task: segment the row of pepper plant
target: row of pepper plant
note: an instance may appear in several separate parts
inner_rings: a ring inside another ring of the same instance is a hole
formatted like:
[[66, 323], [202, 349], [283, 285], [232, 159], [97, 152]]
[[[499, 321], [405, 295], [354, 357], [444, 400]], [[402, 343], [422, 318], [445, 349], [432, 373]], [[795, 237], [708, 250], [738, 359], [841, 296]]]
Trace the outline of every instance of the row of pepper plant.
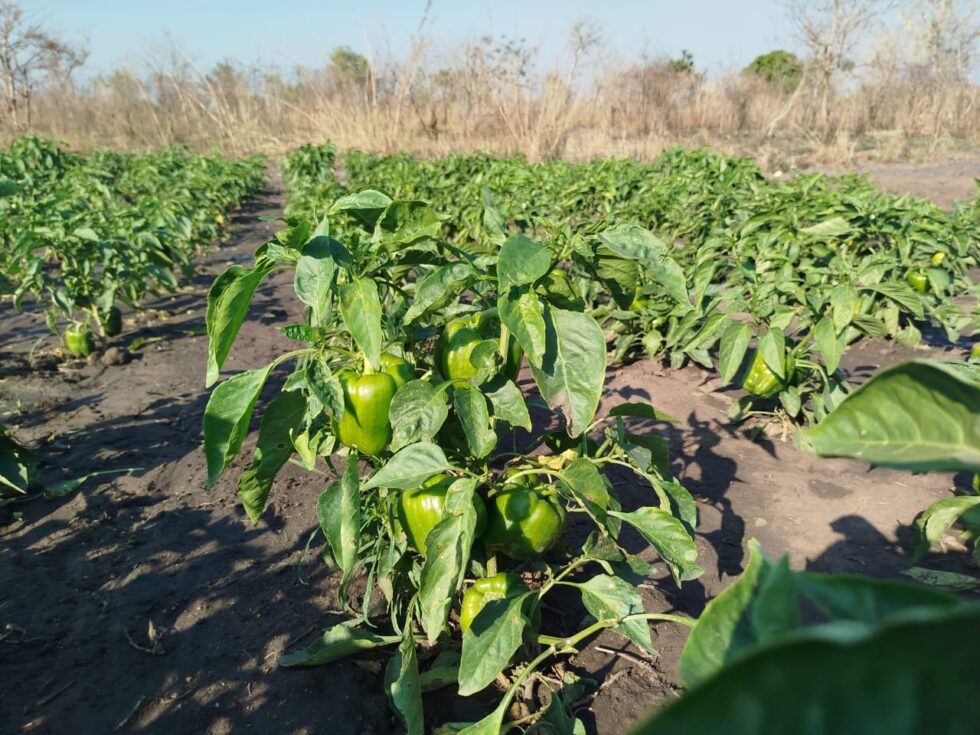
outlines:
[[[271, 381], [278, 395], [263, 407], [252, 463], [238, 478], [238, 494], [253, 521], [262, 513], [278, 471], [290, 460], [330, 479], [315, 508], [329, 557], [341, 572], [337, 595], [351, 619], [332, 626], [309, 648], [282, 656], [283, 666], [321, 665], [368, 648], [393, 647], [384, 678], [391, 705], [411, 735], [425, 731], [421, 691], [454, 682], [463, 696], [480, 693], [508, 672], [513, 684], [485, 719], [452, 727], [468, 734], [501, 732], [520, 685], [554, 655], [574, 653], [584, 641], [607, 627], [652, 652], [650, 622], [691, 625], [685, 616], [646, 612], [637, 584], [648, 577], [652, 566], [621, 546], [623, 528], [631, 527], [653, 547], [678, 585], [699, 576], [694, 538], [697, 515], [693, 498], [669, 471], [668, 446], [662, 437], [630, 431], [630, 422], [670, 420], [645, 403], [622, 403], [597, 416], [608, 355], [602, 330], [572, 289], [566, 272], [571, 260], [596, 263], [599, 251], [629, 250], [633, 255], [656, 247], [631, 229], [588, 241], [558, 228], [541, 241], [506, 229], [492, 205], [485, 202], [484, 229], [475, 241], [451, 244], [442, 238], [443, 220], [426, 204], [366, 190], [334, 200], [319, 221], [287, 216], [285, 229], [257, 251], [252, 267], [232, 266], [215, 280], [209, 296], [207, 321], [210, 343], [207, 383], [214, 386], [203, 418], [209, 484], [214, 484], [240, 451], [264, 386]], [[305, 306], [305, 321], [279, 327], [297, 346], [269, 364], [217, 381], [257, 287], [266, 276], [291, 269], [296, 296]], [[580, 630], [565, 631], [541, 606], [558, 591], [573, 591], [594, 620]], [[627, 470], [650, 487], [657, 504], [627, 509], [607, 473], [615, 467]], [[533, 421], [518, 372], [525, 361], [542, 404]]]
[[[867, 177], [802, 174], [787, 181], [767, 180], [751, 159], [677, 148], [667, 150], [651, 164], [625, 161], [527, 163], [523, 159], [457, 155], [434, 161], [417, 160], [405, 154], [380, 156], [352, 151], [342, 157], [346, 180], [351, 187], [369, 185], [443, 206], [462, 201], [447, 224], [450, 233], [465, 239], [479, 226], [482, 191], [490, 193], [503, 219], [532, 232], [556, 219], [586, 238], [624, 221], [637, 222], [659, 239], [663, 256], [654, 270], [646, 265], [598, 270], [599, 288], [582, 287], [589, 310], [603, 327], [617, 361], [642, 355], [666, 359], [676, 368], [690, 361], [718, 370], [724, 383], [737, 379], [751, 345], [756, 345], [740, 383], [747, 394], [731, 406], [733, 419], [776, 411], [809, 423], [824, 417], [847, 393], [846, 375], [838, 368], [849, 345], [866, 336], [893, 338], [912, 348], [922, 342], [921, 324], [936, 324], [953, 343], [977, 316], [964, 311], [958, 299], [976, 295], [968, 272], [980, 262], [980, 200], [960, 203], [949, 213], [922, 199], [881, 193]], [[576, 280], [587, 282], [593, 274], [572, 269]]]
[[53, 141], [27, 136], [15, 140], [0, 155], [0, 297], [19, 309], [26, 305], [44, 312], [49, 331], [62, 335], [66, 351], [74, 357], [85, 357], [97, 348], [97, 341], [116, 336], [123, 330], [121, 305], [136, 309], [150, 296], [178, 290], [180, 278], [188, 278], [209, 244], [220, 237], [227, 213], [263, 186], [264, 162], [260, 156], [237, 162], [214, 156], [194, 155], [179, 147], [148, 156], [99, 151], [86, 155], [69, 151]]

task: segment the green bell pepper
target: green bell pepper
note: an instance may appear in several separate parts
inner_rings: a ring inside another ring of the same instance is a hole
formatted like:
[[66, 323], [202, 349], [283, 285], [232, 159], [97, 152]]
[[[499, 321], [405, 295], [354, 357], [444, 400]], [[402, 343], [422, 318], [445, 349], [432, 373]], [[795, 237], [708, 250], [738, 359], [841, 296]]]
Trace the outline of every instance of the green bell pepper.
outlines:
[[414, 367], [403, 358], [391, 353], [383, 353], [381, 356], [381, 362], [382, 372], [388, 374], [395, 380], [396, 388], [400, 388], [408, 382], [414, 379], [415, 375]]
[[[418, 487], [403, 491], [397, 501], [397, 512], [399, 520], [407, 535], [409, 546], [425, 555], [425, 539], [442, 517], [445, 508], [447, 491], [456, 478], [448, 475], [440, 474], [434, 476]], [[487, 517], [486, 507], [481, 497], [474, 492], [473, 503], [476, 514], [476, 536], [479, 537], [485, 529]]]
[[70, 354], [76, 357], [87, 357], [95, 350], [95, 339], [89, 327], [83, 324], [76, 324], [69, 327], [64, 334], [64, 341], [67, 349]]
[[[480, 342], [490, 339], [500, 339], [500, 326], [494, 309], [486, 312], [452, 320], [444, 328], [436, 344], [435, 351], [435, 364], [442, 377], [447, 380], [465, 379], [469, 380], [478, 374], [479, 370], [471, 361], [472, 352]], [[503, 369], [504, 374], [512, 380], [516, 380], [523, 357], [523, 351], [512, 335], [508, 343], [508, 352]]]
[[[751, 365], [742, 382], [742, 387], [751, 394], [765, 398], [771, 397], [779, 393], [788, 383], [777, 375], [766, 365], [761, 352], [757, 350], [752, 360]], [[791, 376], [795, 368], [795, 362], [791, 353], [787, 353], [785, 361], [785, 369], [787, 376]]]
[[[462, 601], [460, 615], [460, 627], [464, 634], [470, 630], [473, 621], [489, 602], [493, 600], [507, 599], [527, 593], [528, 589], [517, 574], [509, 572], [503, 572], [493, 576], [476, 580], [465, 592]], [[526, 603], [535, 605], [529, 616], [532, 629], [536, 631], [540, 628], [541, 617], [540, 608], [534, 598], [529, 598]]]
[[564, 530], [565, 510], [553, 495], [544, 491], [549, 486], [536, 484], [530, 475], [526, 475], [506, 485], [492, 497], [488, 512], [487, 529], [483, 538], [488, 550], [499, 551], [514, 559], [528, 560], [540, 557], [556, 543]]
[[389, 418], [389, 410], [392, 398], [399, 388], [412, 378], [414, 372], [410, 364], [400, 357], [386, 353], [382, 357], [382, 372], [373, 372], [368, 365], [361, 374], [350, 368], [339, 371], [337, 375], [344, 394], [344, 412], [340, 421], [334, 423], [334, 431], [338, 439], [344, 444], [372, 456], [379, 454], [391, 440], [392, 430]]
[[925, 294], [928, 290], [929, 281], [927, 276], [922, 270], [916, 269], [907, 271], [906, 280], [915, 291], [921, 294]]

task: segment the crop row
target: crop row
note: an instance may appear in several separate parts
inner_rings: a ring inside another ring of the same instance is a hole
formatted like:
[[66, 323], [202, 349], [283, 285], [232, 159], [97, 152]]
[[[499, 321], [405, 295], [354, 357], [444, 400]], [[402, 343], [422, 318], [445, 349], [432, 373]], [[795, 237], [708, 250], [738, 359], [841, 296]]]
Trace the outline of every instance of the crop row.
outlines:
[[133, 155], [99, 150], [87, 155], [63, 150], [54, 142], [28, 136], [16, 140], [0, 154], [0, 296], [9, 297], [17, 309], [29, 301], [45, 312], [47, 325], [54, 334], [64, 331], [67, 350], [78, 356], [90, 353], [95, 343], [92, 329], [102, 337], [117, 335], [121, 327], [119, 303], [137, 308], [147, 296], [177, 289], [180, 277], [188, 277], [207, 246], [220, 235], [226, 213], [262, 186], [264, 163], [260, 157], [239, 161], [193, 154], [176, 147], [155, 155]]
[[[316, 208], [344, 191], [376, 188], [397, 199], [427, 201], [442, 215], [442, 238], [472, 255], [494, 251], [488, 231], [559, 233], [589, 255], [567, 262], [571, 296], [582, 299], [604, 329], [615, 362], [639, 354], [667, 358], [675, 368], [690, 360], [720, 371], [726, 383], [737, 377], [751, 343], [759, 345], [753, 377], [742, 379], [750, 394], [733, 406], [734, 418], [777, 407], [796, 419], [820, 420], [848, 390], [839, 366], [849, 344], [865, 336], [894, 338], [911, 347], [922, 342], [922, 324], [935, 323], [952, 343], [974, 319], [958, 302], [974, 290], [968, 272], [980, 262], [980, 198], [947, 212], [922, 199], [881, 192], [866, 177], [802, 174], [786, 182], [766, 179], [753, 161], [703, 150], [668, 149], [650, 165], [626, 160], [587, 163], [553, 162], [532, 165], [522, 159], [460, 154], [429, 162], [403, 154], [380, 156], [351, 150], [343, 156], [343, 175], [339, 178], [333, 146], [306, 146], [286, 160], [287, 183], [292, 195], [287, 213], [313, 221], [324, 212]], [[628, 229], [630, 245], [610, 245], [609, 239], [621, 242]], [[500, 221], [487, 223], [488, 210]]]

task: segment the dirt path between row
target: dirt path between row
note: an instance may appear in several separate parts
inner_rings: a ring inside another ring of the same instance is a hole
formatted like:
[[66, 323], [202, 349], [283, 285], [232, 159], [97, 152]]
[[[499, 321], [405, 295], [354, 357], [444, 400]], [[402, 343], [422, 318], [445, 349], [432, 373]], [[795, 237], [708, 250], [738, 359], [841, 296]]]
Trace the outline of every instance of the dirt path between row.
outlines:
[[[231, 262], [245, 263], [278, 226], [256, 218], [281, 213], [283, 196], [275, 180], [257, 200], [234, 218], [230, 242], [212, 252], [202, 273], [184, 290], [155, 304], [155, 318], [125, 335], [156, 338], [125, 364], [37, 372], [26, 364], [30, 347], [45, 331], [41, 317], [0, 307], [0, 411], [21, 410], [3, 419], [36, 447], [48, 480], [128, 467], [140, 468], [130, 474], [94, 478], [65, 500], [30, 502], [0, 513], [0, 732], [77, 733], [358, 733], [398, 732], [381, 691], [382, 654], [369, 654], [314, 670], [276, 669], [277, 655], [309, 641], [324, 627], [342, 619], [333, 599], [334, 577], [314, 552], [300, 563], [316, 521], [313, 507], [323, 481], [291, 467], [281, 475], [261, 524], [251, 526], [238, 506], [234, 486], [240, 464], [207, 492], [200, 434], [207, 340], [201, 333], [209, 280]], [[891, 577], [907, 566], [911, 522], [929, 502], [949, 495], [951, 475], [911, 476], [842, 460], [817, 460], [779, 439], [752, 441], [724, 419], [730, 397], [712, 374], [693, 367], [674, 372], [645, 361], [610, 370], [604, 406], [625, 400], [646, 400], [683, 421], [679, 426], [636, 426], [667, 435], [676, 455], [675, 470], [700, 501], [699, 553], [704, 576], [678, 590], [660, 564], [643, 590], [650, 610], [696, 614], [744, 568], [747, 540], [756, 537], [771, 556], [788, 554], [796, 567]], [[608, 632], [565, 665], [597, 681], [598, 692], [583, 716], [591, 733], [616, 734], [680, 689], [676, 666], [685, 633], [676, 627], [656, 627], [654, 639], [661, 656], [648, 659]], [[287, 347], [274, 325], [301, 317], [286, 273], [263, 285], [226, 367], [228, 373], [264, 364]], [[910, 354], [896, 346], [873, 341], [848, 354], [848, 365], [860, 375]], [[489, 700], [461, 701], [450, 691], [431, 699], [432, 724], [477, 717]], [[651, 492], [624, 475], [611, 476], [629, 506], [649, 502]], [[563, 622], [582, 613], [572, 607], [551, 611]], [[650, 562], [657, 556], [634, 539], [637, 550]], [[932, 557], [935, 566], [954, 565], [957, 559]]]

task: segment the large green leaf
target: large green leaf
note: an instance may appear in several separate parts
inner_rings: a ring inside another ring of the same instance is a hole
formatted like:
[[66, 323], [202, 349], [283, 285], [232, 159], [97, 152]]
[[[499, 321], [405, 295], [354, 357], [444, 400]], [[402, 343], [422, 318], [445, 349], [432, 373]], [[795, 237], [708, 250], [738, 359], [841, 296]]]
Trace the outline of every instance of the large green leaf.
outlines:
[[4, 486], [19, 494], [25, 493], [33, 482], [36, 468], [35, 460], [29, 450], [17, 441], [5, 427], [0, 426], [0, 496], [5, 495]]
[[633, 512], [608, 511], [609, 515], [619, 518], [634, 527], [654, 548], [667, 565], [678, 584], [695, 579], [704, 572], [696, 563], [697, 549], [693, 539], [684, 524], [669, 512], [656, 507], [642, 507]]
[[209, 291], [206, 315], [206, 327], [209, 340], [206, 387], [213, 385], [218, 379], [221, 368], [237, 336], [255, 291], [259, 284], [272, 269], [269, 267], [256, 265], [253, 269], [237, 265], [232, 265], [215, 279]]
[[330, 237], [318, 236], [306, 243], [298, 259], [294, 276], [294, 286], [297, 296], [312, 309], [313, 325], [318, 326], [324, 323], [326, 305], [337, 269], [336, 263], [333, 257]]
[[436, 238], [442, 229], [442, 222], [426, 202], [415, 200], [397, 200], [391, 202], [377, 222], [374, 237], [378, 240], [390, 251], [395, 252], [405, 247], [419, 242]]
[[469, 563], [470, 553], [475, 535], [477, 516], [473, 501], [477, 481], [470, 479], [462, 479], [454, 482], [447, 491], [445, 506], [442, 517], [426, 538], [426, 557], [422, 568], [419, 595], [420, 610], [422, 623], [430, 643], [434, 643], [445, 629], [452, 603], [462, 584]]
[[818, 239], [834, 239], [851, 232], [852, 228], [851, 224], [844, 218], [839, 216], [820, 221], [815, 224], [800, 230], [798, 234]]
[[497, 437], [491, 426], [487, 399], [479, 389], [466, 384], [458, 384], [453, 389], [453, 405], [463, 429], [470, 451], [474, 457], [481, 458], [486, 456], [496, 447]]
[[971, 705], [980, 689], [980, 607], [972, 605], [950, 612], [935, 610], [878, 627], [837, 624], [805, 630], [783, 641], [762, 648], [725, 669], [632, 730], [633, 735], [763, 735], [789, 733], [812, 735], [919, 735], [923, 733], [953, 735], [976, 732], [977, 714]]
[[330, 483], [317, 500], [316, 512], [319, 523], [330, 546], [335, 560], [342, 571], [341, 590], [345, 588], [356, 567], [360, 534], [360, 491], [357, 462], [350, 459], [341, 479]]
[[599, 234], [599, 240], [612, 251], [622, 257], [640, 262], [649, 270], [653, 276], [678, 303], [690, 307], [690, 300], [686, 285], [686, 277], [683, 270], [674, 259], [670, 257], [667, 245], [655, 235], [637, 225], [623, 224], [608, 229]]
[[905, 283], [895, 282], [889, 282], [868, 286], [869, 290], [877, 291], [892, 300], [905, 311], [909, 312], [918, 319], [922, 319], [924, 315], [922, 303], [919, 297], [913, 289]]
[[545, 318], [545, 305], [533, 290], [514, 288], [500, 293], [498, 300], [498, 311], [501, 321], [511, 332], [526, 354], [532, 366], [540, 368], [547, 346], [547, 330]]
[[528, 431], [531, 431], [531, 420], [523, 394], [518, 386], [504, 375], [499, 374], [489, 383], [483, 385], [481, 389], [486, 397], [490, 400], [495, 418], [502, 420], [515, 427], [521, 427]]
[[801, 442], [820, 456], [847, 456], [882, 465], [915, 471], [980, 471], [980, 387], [949, 367], [924, 361], [910, 361], [880, 371], [847, 398], [818, 425], [801, 433]]
[[758, 348], [765, 364], [771, 371], [781, 378], [785, 377], [786, 369], [786, 351], [785, 336], [782, 329], [772, 325], [768, 332], [760, 338]]
[[242, 474], [238, 483], [238, 493], [248, 516], [253, 523], [257, 522], [267, 501], [275, 476], [293, 453], [291, 435], [303, 426], [306, 408], [306, 398], [300, 393], [286, 393], [271, 402], [264, 412], [260, 424], [258, 439], [251, 467]]
[[[620, 577], [599, 574], [584, 582], [576, 585], [581, 592], [583, 604], [596, 620], [610, 620], [645, 613], [642, 596], [635, 587]], [[611, 629], [627, 637], [643, 650], [654, 653], [648, 621], [636, 619], [621, 623]]]
[[305, 649], [282, 655], [278, 660], [278, 665], [284, 667], [303, 667], [324, 665], [359, 652], [382, 646], [392, 645], [401, 641], [401, 636], [385, 636], [356, 627], [359, 621], [344, 621], [346, 622], [328, 628], [320, 638]]
[[204, 448], [208, 475], [207, 485], [212, 487], [238, 452], [247, 433], [250, 420], [260, 393], [271, 371], [271, 365], [264, 368], [242, 372], [224, 381], [213, 390], [205, 408], [203, 420]]
[[823, 356], [828, 373], [832, 373], [837, 369], [846, 346], [843, 337], [838, 335], [832, 317], [826, 316], [819, 321], [814, 329], [814, 339], [816, 347]]
[[307, 386], [312, 395], [335, 421], [339, 421], [343, 416], [345, 408], [344, 391], [337, 376], [332, 373], [322, 356], [318, 356], [309, 362], [303, 374]]
[[724, 664], [772, 636], [798, 627], [800, 620], [795, 582], [784, 560], [777, 567], [768, 563], [756, 542], [752, 540], [749, 544], [749, 562], [739, 579], [727, 587], [714, 599], [710, 601], [692, 629], [681, 656], [679, 670], [683, 680], [689, 687], [698, 684], [716, 673]]
[[406, 489], [416, 487], [432, 476], [452, 468], [443, 451], [438, 445], [430, 442], [421, 442], [404, 447], [399, 451], [366, 482], [362, 486], [363, 491], [380, 487], [396, 489]]
[[855, 575], [794, 572], [796, 586], [804, 597], [831, 620], [839, 621], [843, 620], [873, 624], [883, 622], [893, 616], [903, 614], [910, 608], [951, 608], [960, 604], [959, 598], [947, 592], [922, 585], [890, 580], [877, 580]]
[[741, 365], [748, 347], [752, 334], [751, 327], [746, 323], [732, 321], [727, 325], [722, 333], [719, 346], [719, 368], [721, 380], [725, 383], [729, 383], [733, 380]]
[[606, 524], [606, 514], [610, 501], [608, 489], [602, 476], [594, 463], [586, 458], [580, 457], [575, 459], [559, 473], [561, 483], [585, 508], [601, 527]]
[[501, 246], [497, 263], [498, 289], [499, 293], [506, 293], [513, 287], [531, 283], [547, 273], [552, 263], [552, 255], [551, 251], [523, 235], [518, 234], [510, 237]]
[[420, 280], [417, 285], [413, 302], [405, 314], [403, 320], [405, 324], [409, 324], [420, 317], [432, 311], [442, 308], [459, 295], [472, 280], [475, 271], [469, 263], [459, 262], [440, 266]]
[[389, 410], [393, 434], [389, 449], [396, 451], [409, 444], [420, 441], [429, 441], [436, 435], [448, 416], [448, 407], [446, 395], [447, 384], [434, 386], [426, 380], [419, 379], [410, 381], [401, 387], [393, 398]]
[[376, 190], [366, 189], [338, 198], [331, 206], [329, 212], [332, 214], [338, 212], [349, 212], [369, 228], [373, 228], [382, 214], [392, 201], [390, 197]]
[[383, 337], [381, 324], [382, 310], [376, 282], [367, 278], [360, 278], [355, 281], [340, 286], [340, 309], [343, 320], [355, 341], [375, 371], [381, 370], [380, 361]]
[[425, 735], [421, 682], [418, 667], [414, 636], [410, 625], [406, 625], [404, 634], [397, 650], [386, 665], [384, 683], [390, 705], [397, 714], [409, 735]]
[[532, 373], [543, 397], [551, 408], [562, 411], [567, 422], [569, 435], [575, 437], [581, 434], [591, 422], [597, 408], [605, 378], [606, 358], [605, 343], [601, 329], [595, 319], [586, 314], [548, 307], [546, 311], [546, 347], [540, 368], [531, 364]]
[[473, 621], [471, 628], [464, 633], [459, 674], [459, 695], [468, 696], [484, 689], [507, 667], [523, 640], [524, 631], [529, 622], [524, 612], [524, 606], [532, 592], [488, 602]]

